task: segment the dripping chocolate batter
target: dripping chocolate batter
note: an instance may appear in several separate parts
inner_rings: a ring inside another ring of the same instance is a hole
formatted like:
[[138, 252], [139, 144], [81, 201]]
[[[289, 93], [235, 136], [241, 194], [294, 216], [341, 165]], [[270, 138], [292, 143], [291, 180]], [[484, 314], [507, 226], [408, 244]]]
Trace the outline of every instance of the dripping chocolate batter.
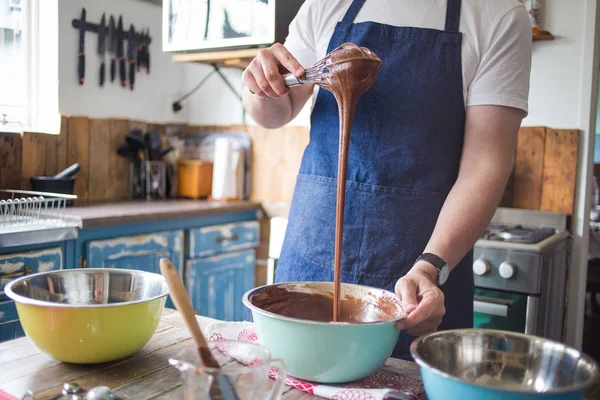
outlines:
[[323, 82], [316, 83], [321, 87], [333, 93], [338, 105], [339, 119], [339, 144], [336, 213], [334, 273], [333, 321], [340, 321], [340, 313], [344, 305], [340, 306], [342, 246], [347, 167], [351, 128], [357, 103], [360, 96], [374, 85], [382, 61], [375, 54], [368, 49], [351, 43], [344, 43], [326, 56], [326, 67], [329, 71], [325, 73]]

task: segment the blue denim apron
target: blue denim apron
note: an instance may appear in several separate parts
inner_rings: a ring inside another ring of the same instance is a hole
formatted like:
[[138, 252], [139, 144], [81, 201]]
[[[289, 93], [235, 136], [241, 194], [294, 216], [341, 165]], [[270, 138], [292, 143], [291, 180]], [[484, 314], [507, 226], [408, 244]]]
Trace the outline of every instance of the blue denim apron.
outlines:
[[[407, 273], [428, 242], [443, 204], [457, 178], [464, 137], [465, 109], [463, 94], [461, 52], [462, 35], [459, 31], [461, 0], [448, 0], [445, 30], [409, 27], [398, 27], [370, 22], [353, 23], [365, 0], [354, 0], [341, 22], [337, 23], [328, 48], [329, 52], [346, 41], [370, 48], [383, 62], [375, 85], [359, 98], [350, 139], [343, 244], [342, 282], [368, 285], [393, 291], [396, 281]], [[305, 150], [293, 197], [287, 230], [276, 272], [276, 281], [333, 281], [336, 192], [339, 128], [337, 104], [332, 93], [319, 89], [311, 117], [310, 142]], [[474, 288], [471, 251], [454, 269], [443, 288], [446, 298], [446, 314], [439, 329], [472, 328]], [[393, 356], [411, 360], [409, 346], [414, 337], [402, 332]]]

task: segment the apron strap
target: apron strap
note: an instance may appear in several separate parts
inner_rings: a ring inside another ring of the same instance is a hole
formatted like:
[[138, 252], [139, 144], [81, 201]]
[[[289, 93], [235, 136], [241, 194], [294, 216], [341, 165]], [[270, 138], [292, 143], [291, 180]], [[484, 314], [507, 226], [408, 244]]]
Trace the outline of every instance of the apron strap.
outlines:
[[453, 32], [458, 33], [459, 31], [460, 20], [461, 8], [461, 0], [447, 0], [447, 6], [445, 27], [445, 31]]
[[351, 4], [342, 20], [342, 22], [351, 23], [353, 23], [360, 10], [364, 4], [366, 0], [353, 0], [352, 4]]

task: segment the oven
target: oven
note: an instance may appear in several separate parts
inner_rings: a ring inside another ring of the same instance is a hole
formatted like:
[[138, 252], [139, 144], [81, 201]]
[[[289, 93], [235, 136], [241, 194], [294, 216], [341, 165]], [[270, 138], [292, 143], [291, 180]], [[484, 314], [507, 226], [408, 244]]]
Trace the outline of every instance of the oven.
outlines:
[[566, 229], [567, 219], [566, 215], [534, 211], [499, 208], [483, 237], [475, 243], [473, 269], [475, 281], [474, 318], [474, 328], [481, 328], [507, 330], [545, 337], [562, 342], [564, 312], [566, 305], [566, 281], [569, 257], [570, 236]]

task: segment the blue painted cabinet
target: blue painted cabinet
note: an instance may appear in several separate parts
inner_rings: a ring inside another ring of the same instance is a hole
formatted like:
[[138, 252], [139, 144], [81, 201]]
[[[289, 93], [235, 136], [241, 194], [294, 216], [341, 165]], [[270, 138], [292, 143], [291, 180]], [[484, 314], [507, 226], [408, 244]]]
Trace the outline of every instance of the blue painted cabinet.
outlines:
[[[90, 241], [87, 245], [87, 268], [116, 268], [140, 270], [156, 273], [160, 273], [159, 262], [161, 258], [168, 258], [181, 275], [183, 259], [183, 243], [184, 231], [176, 230], [142, 235]], [[167, 308], [176, 308], [169, 297], [166, 304]]]
[[159, 260], [164, 257], [169, 258], [181, 274], [183, 251], [183, 230], [176, 230], [135, 236], [131, 236], [102, 240], [94, 240], [87, 243], [87, 268], [117, 268], [141, 270], [151, 272], [160, 273], [159, 266]]
[[44, 249], [4, 254], [0, 254], [0, 342], [13, 339], [24, 336], [18, 317], [15, 305], [4, 293], [4, 286], [14, 279], [34, 273], [60, 269], [63, 268], [63, 246], [57, 246]]
[[203, 257], [251, 248], [259, 246], [259, 221], [246, 221], [205, 227], [189, 230], [189, 248], [188, 255], [190, 258]]
[[233, 321], [250, 320], [250, 314], [242, 302], [242, 295], [254, 286], [255, 249], [251, 249], [243, 251], [228, 253], [197, 259], [187, 260], [185, 278], [189, 295], [196, 312], [201, 315], [227, 321]]
[[185, 284], [196, 312], [201, 315], [227, 321], [235, 321], [250, 320], [251, 315], [242, 303], [242, 297], [244, 293], [254, 287], [255, 251], [260, 239], [259, 225], [258, 221], [254, 220], [196, 228], [189, 231], [189, 243], [185, 268]]

